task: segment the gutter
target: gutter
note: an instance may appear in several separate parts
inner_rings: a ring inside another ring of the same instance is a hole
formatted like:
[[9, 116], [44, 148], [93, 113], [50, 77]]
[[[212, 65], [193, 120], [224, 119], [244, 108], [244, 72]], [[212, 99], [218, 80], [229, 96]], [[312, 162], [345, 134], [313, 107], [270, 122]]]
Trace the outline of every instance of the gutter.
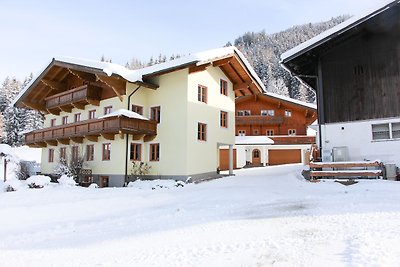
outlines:
[[[126, 134], [126, 139], [125, 156], [125, 171], [124, 182], [124, 186], [127, 186], [128, 176], [128, 157], [129, 139], [129, 134]], [[134, 94], [138, 91], [141, 86], [140, 84], [128, 97], [128, 101], [127, 110], [130, 110], [130, 100], [133, 94]]]

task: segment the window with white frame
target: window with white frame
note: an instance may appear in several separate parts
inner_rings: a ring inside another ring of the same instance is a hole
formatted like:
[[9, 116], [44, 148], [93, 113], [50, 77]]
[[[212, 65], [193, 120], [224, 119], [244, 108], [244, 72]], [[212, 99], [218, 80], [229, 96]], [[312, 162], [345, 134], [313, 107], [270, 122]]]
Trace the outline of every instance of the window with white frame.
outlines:
[[237, 112], [237, 116], [249, 116], [251, 115], [251, 111], [249, 110], [238, 110]]
[[289, 129], [288, 131], [288, 135], [296, 135], [296, 129]]
[[289, 110], [285, 110], [285, 117], [291, 117], [292, 116], [292, 112]]
[[269, 136], [273, 136], [274, 134], [274, 130], [272, 129], [267, 129], [266, 131], [266, 135]]
[[238, 133], [239, 136], [246, 136], [246, 131], [244, 130], [239, 130]]
[[274, 116], [275, 114], [275, 110], [261, 110], [261, 116]]
[[389, 123], [373, 124], [372, 127], [372, 140], [382, 140], [399, 139], [400, 137], [400, 122], [396, 122], [394, 123]]

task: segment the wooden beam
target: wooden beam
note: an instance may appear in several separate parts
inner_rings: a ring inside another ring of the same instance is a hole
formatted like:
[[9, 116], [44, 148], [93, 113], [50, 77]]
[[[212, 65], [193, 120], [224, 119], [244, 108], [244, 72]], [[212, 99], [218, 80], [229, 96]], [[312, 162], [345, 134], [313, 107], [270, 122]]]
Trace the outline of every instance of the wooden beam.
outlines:
[[70, 69], [69, 67], [68, 70], [72, 75], [73, 75], [84, 81], [95, 82], [97, 80], [95, 75], [93, 74], [80, 71]]
[[144, 134], [141, 134], [137, 135], [132, 135], [132, 140], [142, 140], [140, 139], [144, 138], [145, 135]]
[[57, 109], [58, 110], [52, 109], [47, 109], [47, 112], [54, 115], [59, 115], [60, 113], [61, 112]]
[[81, 103], [71, 103], [75, 108], [83, 110], [85, 109], [85, 105]]
[[90, 141], [95, 142], [99, 141], [98, 140], [98, 136], [96, 135], [88, 135], [84, 137]]
[[154, 140], [156, 136], [157, 135], [147, 135], [145, 136], [144, 137], [144, 142], [148, 142]]
[[37, 103], [33, 103], [25, 101], [20, 102], [25, 106], [29, 108], [45, 112], [47, 113], [47, 112], [46, 108], [42, 105]]
[[99, 100], [87, 99], [87, 102], [92, 105], [99, 106], [100, 105], [100, 101]]
[[47, 147], [47, 144], [44, 142], [37, 142], [34, 144], [38, 147], [42, 148]]
[[234, 91], [241, 90], [249, 88], [252, 83], [253, 85], [253, 82], [251, 81], [247, 81], [242, 83], [237, 83], [233, 85], [233, 89]]
[[58, 142], [55, 140], [48, 140], [45, 142], [49, 145], [53, 146], [57, 146]]
[[236, 92], [235, 90], [235, 96], [237, 97], [244, 96], [243, 92], [241, 90], [237, 90]]
[[216, 67], [228, 64], [230, 63], [233, 57], [233, 56], [230, 57], [214, 61], [212, 64]]
[[205, 63], [207, 64], [203, 64], [198, 66], [189, 67], [189, 74], [199, 72], [206, 70], [207, 67], [211, 65], [211, 63]]
[[70, 138], [73, 142], [78, 143], [83, 143], [83, 137], [72, 137]]
[[65, 145], [69, 145], [70, 143], [70, 139], [57, 139], [58, 142]]
[[60, 106], [61, 107], [59, 107], [61, 111], [62, 109], [62, 111], [70, 113], [72, 111], [72, 107], [68, 106]]
[[[121, 102], [123, 101], [123, 97], [122, 96], [121, 91], [124, 91], [126, 88], [126, 82], [122, 82], [122, 83], [115, 79], [110, 77], [101, 76], [96, 74], [96, 78], [112, 89]], [[124, 88], [121, 88], [122, 87]]]
[[110, 140], [114, 140], [115, 138], [115, 134], [105, 133], [101, 133], [101, 136], [105, 139]]
[[53, 90], [59, 91], [63, 91], [67, 90], [67, 84], [65, 83], [55, 81], [44, 79], [42, 79], [41, 82], [52, 89]]

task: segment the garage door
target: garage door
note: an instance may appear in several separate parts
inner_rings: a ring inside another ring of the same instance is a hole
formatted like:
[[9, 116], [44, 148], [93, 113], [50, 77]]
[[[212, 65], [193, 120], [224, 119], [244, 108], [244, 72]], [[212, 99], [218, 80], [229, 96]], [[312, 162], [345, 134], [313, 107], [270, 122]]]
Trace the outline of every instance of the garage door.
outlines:
[[[219, 166], [220, 170], [229, 170], [229, 150], [227, 149], [220, 149], [220, 162]], [[233, 149], [233, 166], [234, 164], [233, 168], [236, 169], [236, 149]]]
[[299, 149], [289, 149], [287, 150], [270, 150], [268, 151], [269, 159], [269, 165], [277, 165], [284, 164], [297, 163], [301, 163], [301, 150]]

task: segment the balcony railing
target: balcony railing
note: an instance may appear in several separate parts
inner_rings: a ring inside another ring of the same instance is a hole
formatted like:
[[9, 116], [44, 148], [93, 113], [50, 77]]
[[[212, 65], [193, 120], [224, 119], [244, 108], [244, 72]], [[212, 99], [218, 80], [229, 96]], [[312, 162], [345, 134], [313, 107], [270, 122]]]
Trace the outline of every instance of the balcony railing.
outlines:
[[124, 117], [108, 117], [110, 118], [99, 119], [95, 119], [69, 124], [52, 127], [35, 131], [25, 134], [25, 144], [33, 146], [40, 144], [39, 146], [42, 146], [48, 143], [79, 137], [97, 136], [105, 134], [109, 134], [113, 135], [122, 133], [135, 135], [154, 136], [157, 134], [157, 122]]
[[284, 116], [266, 116], [256, 115], [252, 115], [250, 116], [237, 116], [235, 117], [236, 123], [236, 125], [272, 125], [283, 124], [284, 120]]
[[54, 109], [61, 108], [67, 106], [72, 106], [75, 104], [79, 104], [83, 105], [91, 103], [95, 104], [99, 102], [101, 94], [101, 88], [90, 85], [84, 85], [58, 94], [50, 96], [45, 99], [46, 103], [46, 108], [52, 110], [50, 109]]

